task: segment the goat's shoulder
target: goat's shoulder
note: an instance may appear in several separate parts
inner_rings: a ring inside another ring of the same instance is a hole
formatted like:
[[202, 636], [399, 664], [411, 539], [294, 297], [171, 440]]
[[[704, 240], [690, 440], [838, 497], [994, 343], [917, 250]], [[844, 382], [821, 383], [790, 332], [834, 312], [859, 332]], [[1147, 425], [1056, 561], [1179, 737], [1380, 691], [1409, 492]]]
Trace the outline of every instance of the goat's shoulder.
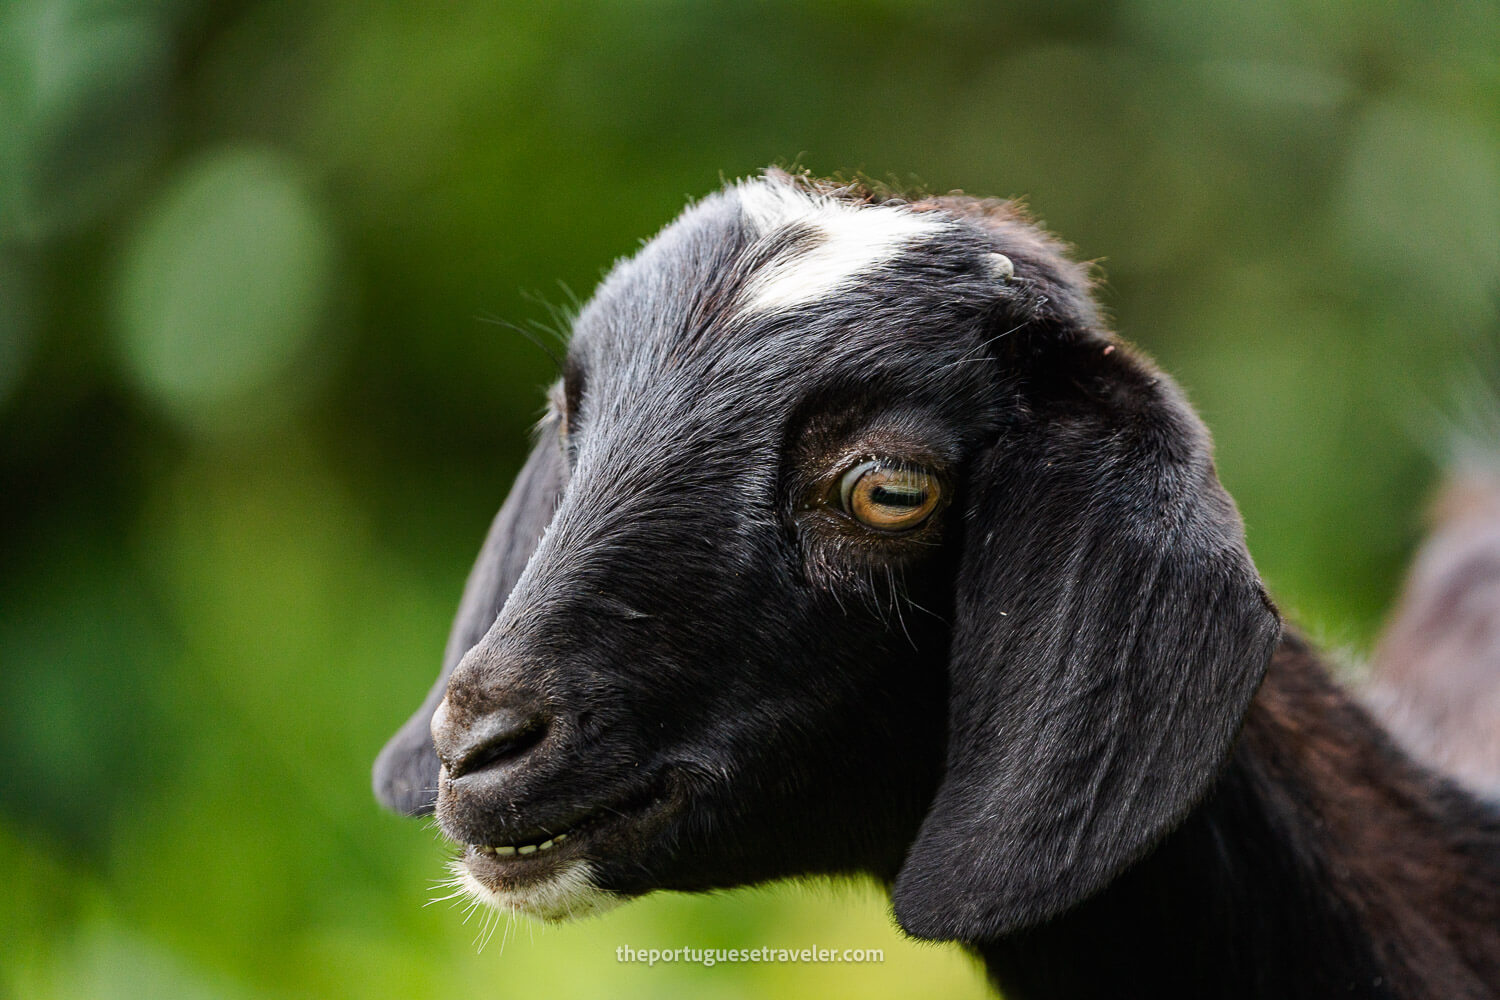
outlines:
[[1379, 965], [1395, 978], [1398, 996], [1493, 997], [1493, 984], [1500, 981], [1500, 810], [1412, 759], [1345, 688], [1333, 680], [1312, 649], [1296, 636], [1289, 636], [1279, 649], [1248, 715], [1233, 765], [1271, 827], [1293, 851], [1292, 858], [1369, 937]]
[[1156, 997], [1236, 997], [1493, 998], [1500, 978], [1500, 812], [1407, 756], [1296, 635], [1283, 640], [1247, 715], [1234, 751], [1211, 794], [1142, 861], [1099, 894], [1053, 921], [977, 947], [1008, 997], [1110, 997], [1141, 988]]

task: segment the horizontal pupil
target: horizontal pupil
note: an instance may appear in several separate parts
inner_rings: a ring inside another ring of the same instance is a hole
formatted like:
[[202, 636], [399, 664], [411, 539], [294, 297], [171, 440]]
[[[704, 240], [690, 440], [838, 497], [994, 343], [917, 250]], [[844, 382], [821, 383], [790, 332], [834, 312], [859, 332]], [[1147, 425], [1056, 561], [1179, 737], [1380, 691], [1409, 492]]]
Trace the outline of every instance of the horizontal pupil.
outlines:
[[872, 488], [869, 497], [871, 503], [880, 506], [914, 508], [920, 507], [926, 502], [927, 496], [926, 491], [919, 488], [878, 485]]

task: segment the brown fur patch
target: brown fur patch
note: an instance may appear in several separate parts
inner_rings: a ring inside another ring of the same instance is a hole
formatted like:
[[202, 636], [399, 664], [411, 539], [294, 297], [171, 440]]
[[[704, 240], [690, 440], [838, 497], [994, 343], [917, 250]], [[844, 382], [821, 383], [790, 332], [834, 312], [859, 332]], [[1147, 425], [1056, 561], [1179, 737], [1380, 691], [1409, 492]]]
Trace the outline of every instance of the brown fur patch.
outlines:
[[1328, 676], [1311, 651], [1298, 640], [1288, 640], [1280, 650], [1246, 720], [1242, 748], [1264, 766], [1270, 789], [1300, 822], [1306, 848], [1323, 856], [1328, 894], [1340, 897], [1356, 916], [1399, 995], [1431, 998], [1493, 997], [1500, 988], [1500, 820], [1447, 780], [1408, 758], [1361, 706]]

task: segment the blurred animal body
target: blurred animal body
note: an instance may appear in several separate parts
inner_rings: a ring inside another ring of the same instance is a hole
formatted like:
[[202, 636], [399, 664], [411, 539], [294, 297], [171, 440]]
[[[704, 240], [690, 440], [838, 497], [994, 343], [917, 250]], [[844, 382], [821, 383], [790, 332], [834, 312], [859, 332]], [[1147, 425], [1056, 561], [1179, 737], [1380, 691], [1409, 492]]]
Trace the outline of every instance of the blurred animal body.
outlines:
[[1459, 464], [1459, 471], [1435, 505], [1433, 531], [1411, 570], [1404, 592], [1374, 656], [1374, 679], [1367, 696], [1377, 712], [1419, 758], [1493, 800], [1500, 800], [1500, 474], [1489, 460], [1473, 457]]
[[[1215, 476], [1208, 434], [1171, 379], [1102, 325], [1083, 269], [1007, 203], [952, 196], [906, 201], [775, 172], [706, 197], [611, 272], [576, 320], [565, 370], [534, 450], [492, 526], [467, 584], [437, 685], [376, 761], [376, 794], [395, 810], [435, 815], [462, 853], [454, 865], [461, 886], [486, 903], [555, 920], [658, 889], [703, 890], [800, 875], [867, 873], [889, 885], [896, 919], [913, 936], [965, 943], [1008, 997], [1500, 997], [1500, 811], [1403, 750], [1281, 621], [1246, 550], [1237, 511]], [[1415, 670], [1441, 639], [1396, 630], [1386, 655]]]

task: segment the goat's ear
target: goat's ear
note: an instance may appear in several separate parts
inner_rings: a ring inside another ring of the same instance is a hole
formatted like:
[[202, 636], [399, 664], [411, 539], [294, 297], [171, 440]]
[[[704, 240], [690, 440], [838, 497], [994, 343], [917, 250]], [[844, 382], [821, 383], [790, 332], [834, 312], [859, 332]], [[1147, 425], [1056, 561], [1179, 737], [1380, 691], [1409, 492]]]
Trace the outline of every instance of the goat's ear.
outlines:
[[439, 764], [430, 734], [431, 717], [446, 692], [448, 679], [458, 662], [489, 631], [553, 515], [566, 478], [565, 464], [554, 423], [549, 420], [490, 528], [476, 562], [468, 578], [448, 640], [439, 677], [420, 708], [383, 747], [373, 766], [373, 782], [376, 798], [389, 809], [414, 816], [431, 812], [436, 798]]
[[1116, 342], [1087, 332], [1029, 347], [1017, 361], [1016, 419], [974, 463], [966, 483], [951, 649], [947, 771], [892, 890], [896, 917], [906, 931], [921, 938], [983, 940], [1047, 920], [1095, 893], [1142, 856], [1200, 800], [1222, 767], [1280, 634], [1280, 623], [1246, 550], [1237, 510], [1215, 476], [1207, 433], [1170, 380]]

